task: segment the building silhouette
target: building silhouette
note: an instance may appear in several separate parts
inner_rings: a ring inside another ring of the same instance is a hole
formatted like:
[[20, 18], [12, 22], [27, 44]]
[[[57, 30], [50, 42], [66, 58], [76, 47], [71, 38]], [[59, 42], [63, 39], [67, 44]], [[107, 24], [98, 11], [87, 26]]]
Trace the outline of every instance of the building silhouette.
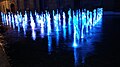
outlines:
[[14, 12], [20, 10], [22, 11], [27, 10], [32, 10], [30, 11], [34, 10], [38, 10], [39, 11], [47, 9], [50, 10], [62, 8], [62, 9], [65, 8], [73, 8], [74, 7], [74, 3], [73, 0], [0, 0], [0, 5], [1, 3], [0, 7], [0, 11], [4, 12], [8, 12], [9, 11]]

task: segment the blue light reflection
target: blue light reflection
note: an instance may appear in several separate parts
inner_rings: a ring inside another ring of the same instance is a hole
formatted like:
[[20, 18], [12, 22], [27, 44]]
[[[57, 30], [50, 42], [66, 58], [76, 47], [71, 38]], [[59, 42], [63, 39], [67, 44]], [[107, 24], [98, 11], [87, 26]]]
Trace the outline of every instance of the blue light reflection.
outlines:
[[51, 54], [52, 48], [52, 38], [49, 34], [48, 36], [48, 53]]
[[[52, 37], [56, 39], [56, 42], [57, 46], [59, 45], [61, 41], [60, 42], [60, 37], [62, 37], [64, 38], [64, 42], [73, 40], [72, 41], [72, 46], [74, 49], [74, 53], [75, 65], [78, 65], [80, 61], [81, 60], [82, 60], [81, 63], [85, 63], [85, 59], [88, 53], [93, 51], [94, 50], [94, 46], [90, 44], [96, 39], [91, 39], [94, 38], [94, 34], [91, 32], [95, 32], [97, 30], [93, 29], [97, 26], [100, 26], [102, 24], [103, 8], [96, 8], [98, 9], [94, 9], [92, 12], [88, 10], [84, 9], [81, 11], [80, 9], [72, 12], [70, 8], [68, 12], [68, 18], [66, 16], [65, 12], [62, 12], [62, 15], [57, 11], [56, 15], [54, 9], [52, 14], [53, 16], [53, 22], [51, 22], [51, 19], [49, 11], [46, 11], [44, 15], [43, 11], [39, 16], [39, 13], [35, 12], [35, 16], [34, 18], [32, 12], [30, 12], [30, 17], [28, 17], [28, 15], [26, 11], [24, 17], [22, 17], [22, 13], [21, 12], [17, 12], [17, 14], [13, 14], [9, 13], [8, 15], [1, 12], [2, 20], [3, 24], [8, 25], [14, 29], [17, 29], [19, 33], [20, 32], [22, 28], [25, 36], [27, 34], [26, 32], [27, 30], [31, 30], [32, 31], [32, 35], [31, 35], [33, 40], [36, 40], [36, 31], [39, 31], [40, 33], [41, 38], [44, 38], [45, 34], [48, 38], [48, 53], [51, 54], [52, 48]], [[63, 19], [62, 21], [61, 19], [61, 15]], [[66, 20], [67, 18], [68, 20], [68, 22], [66, 22]], [[73, 13], [73, 16], [70, 14]], [[29, 26], [30, 28], [30, 29], [28, 28]], [[67, 38], [68, 36], [69, 38], [69, 39]], [[63, 24], [62, 22], [63, 20]], [[30, 25], [29, 23], [30, 21]], [[36, 26], [37, 24], [37, 28]], [[53, 35], [55, 36], [52, 36]], [[69, 40], [70, 39], [72, 40]]]

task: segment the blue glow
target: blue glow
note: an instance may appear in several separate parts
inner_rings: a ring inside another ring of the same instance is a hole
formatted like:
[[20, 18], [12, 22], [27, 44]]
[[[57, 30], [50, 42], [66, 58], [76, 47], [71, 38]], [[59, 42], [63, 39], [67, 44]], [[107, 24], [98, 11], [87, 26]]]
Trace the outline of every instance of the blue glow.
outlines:
[[[75, 11], [75, 13], [73, 10], [73, 17], [71, 14], [71, 9], [69, 9], [68, 14], [68, 18], [66, 18], [66, 16], [65, 12], [61, 12], [64, 14], [60, 15], [60, 12], [59, 14], [58, 9], [56, 13], [55, 12], [53, 9], [53, 22], [51, 22], [51, 20], [50, 13], [47, 11], [46, 10], [44, 14], [43, 12], [39, 15], [40, 14], [35, 11], [35, 18], [34, 20], [33, 15], [31, 11], [30, 12], [30, 17], [28, 17], [26, 10], [23, 18], [22, 15], [22, 13], [17, 11], [17, 14], [13, 14], [9, 12], [9, 14], [8, 15], [3, 13], [1, 13], [2, 18], [2, 22], [3, 22], [11, 27], [13, 27], [13, 29], [17, 28], [17, 29], [20, 33], [20, 29], [22, 28], [24, 32], [24, 35], [26, 35], [27, 28], [29, 25], [29, 20], [30, 22], [31, 30], [35, 30], [37, 29], [41, 30], [39, 31], [42, 38], [47, 34], [47, 35], [51, 35], [51, 33], [55, 33], [56, 39], [56, 43], [60, 42], [59, 41], [59, 36], [61, 31], [62, 31], [64, 39], [66, 39], [67, 33], [68, 33], [70, 37], [73, 37], [74, 35], [74, 41], [73, 46], [79, 46], [76, 44], [79, 44], [79, 40], [82, 39], [87, 38], [87, 34], [91, 34], [91, 31], [95, 31], [93, 30], [95, 26], [95, 25], [100, 24], [97, 22], [100, 22], [101, 24], [103, 12], [103, 8], [96, 8], [98, 9], [94, 9], [93, 12], [88, 11], [90, 10], [83, 9], [81, 13], [80, 9]], [[35, 31], [34, 31], [32, 36], [35, 37]], [[66, 19], [68, 19], [68, 23], [67, 24]], [[61, 20], [61, 17], [63, 17], [63, 20]], [[62, 23], [61, 21], [63, 21], [63, 25]], [[30, 20], [27, 19], [31, 18], [30, 19]], [[93, 22], [92, 20], [93, 18]], [[36, 26], [37, 24], [37, 28]], [[53, 24], [53, 28], [52, 26]], [[53, 30], [54, 28], [54, 32]]]
[[63, 27], [63, 36], [66, 41], [66, 28]]
[[76, 67], [78, 63], [78, 57], [77, 48], [74, 48], [74, 63]]
[[32, 13], [30, 13], [30, 21], [31, 21], [30, 25], [32, 29], [32, 37], [34, 41], [36, 38], [35, 25], [35, 23], [32, 16]]
[[42, 29], [44, 26], [44, 21], [43, 17], [44, 19], [43, 15], [42, 13], [39, 20], [38, 19], [38, 24], [37, 24], [39, 28], [39, 25]]
[[21, 24], [22, 20], [22, 12], [20, 12], [19, 17], [19, 21]]
[[76, 39], [74, 37], [73, 47], [75, 48], [79, 47], [78, 46], [76, 42]]
[[90, 29], [92, 29], [92, 12], [90, 12], [90, 16], [89, 23]]
[[76, 39], [77, 31], [80, 31], [78, 30], [77, 29], [77, 25], [78, 27], [77, 23], [78, 25], [77, 18], [74, 13], [74, 10], [73, 13], [73, 20], [74, 32], [74, 36], [73, 47], [77, 47], [78, 46], [76, 42], [77, 37]]
[[33, 19], [32, 14], [30, 17], [31, 23], [30, 24], [33, 31], [35, 28], [35, 23]]
[[66, 41], [66, 21], [65, 18], [66, 20], [65, 13], [65, 12], [63, 12], [63, 36]]
[[8, 26], [9, 23], [7, 13], [6, 16], [6, 23]]
[[58, 16], [59, 14], [59, 25], [61, 25], [61, 17], [59, 12]]
[[59, 15], [57, 13], [54, 17], [54, 27], [55, 31], [59, 31], [59, 21], [58, 23], [59, 19]]
[[59, 43], [59, 35], [60, 35], [58, 30], [57, 32], [56, 30], [56, 44], [58, 47]]
[[8, 19], [9, 25], [11, 28], [11, 16], [9, 11], [8, 13]]
[[40, 17], [40, 18], [39, 22], [41, 27], [40, 30], [41, 34], [40, 32], [42, 38], [44, 38], [44, 19], [43, 12]]
[[23, 21], [22, 25], [24, 33], [24, 37], [26, 35], [27, 25], [27, 20], [26, 22], [25, 17], [23, 17]]
[[15, 14], [15, 21], [18, 31], [19, 33], [20, 31], [20, 25], [21, 21], [20, 23], [21, 19], [19, 14], [18, 11], [16, 16]]
[[5, 23], [5, 15], [2, 11], [1, 13], [2, 23]]
[[48, 53], [51, 54], [52, 48], [52, 37], [48, 35]]
[[78, 26], [78, 19], [77, 21], [78, 16], [73, 15], [73, 21], [74, 29], [74, 33], [78, 40], [79, 40], [80, 34], [80, 30]]
[[[36, 16], [36, 21], [38, 24], [39, 19], [39, 16], [37, 12], [35, 16]], [[38, 25], [38, 26], [39, 26], [40, 25]]]
[[72, 31], [71, 26], [69, 24], [68, 29], [69, 35], [71, 35]]
[[101, 8], [97, 8], [97, 21], [98, 23], [101, 19], [103, 14], [103, 9]]
[[71, 25], [71, 19], [72, 21], [71, 13], [71, 9], [69, 9], [68, 14], [69, 16], [68, 21], [68, 25]]
[[1, 12], [2, 14], [1, 15], [2, 19], [2, 23], [5, 25], [6, 25], [6, 21], [7, 23], [6, 18], [6, 14], [5, 14]]
[[[53, 9], [53, 21], [52, 23], [51, 20], [50, 13], [47, 11], [46, 10], [44, 15], [43, 11], [40, 15], [35, 10], [35, 20], [33, 17], [32, 12], [30, 12], [30, 17], [28, 17], [26, 10], [23, 18], [21, 12], [17, 12], [17, 14], [13, 14], [9, 13], [9, 15], [2, 13], [1, 14], [2, 18], [2, 22], [5, 24], [9, 25], [15, 29], [16, 28], [20, 33], [20, 29], [23, 29], [24, 33], [25, 36], [27, 34], [26, 30], [27, 32], [29, 25], [29, 21], [30, 23], [31, 28], [30, 30], [32, 31], [31, 36], [32, 39], [35, 40], [36, 40], [36, 31], [41, 33], [39, 33], [42, 39], [43, 38], [46, 36], [48, 37], [48, 54], [52, 54], [51, 53], [53, 49], [52, 44], [52, 37], [56, 40], [55, 43], [56, 43], [56, 47], [59, 47], [59, 43], [62, 44], [60, 43], [61, 37], [60, 39], [61, 35], [64, 39], [64, 42], [69, 41], [69, 42], [71, 41], [73, 42], [71, 46], [69, 47], [73, 47], [74, 51], [74, 58], [75, 66], [77, 67], [78, 64], [80, 64], [80, 62], [84, 64], [86, 62], [85, 59], [89, 52], [92, 52], [94, 50], [94, 46], [90, 44], [96, 39], [92, 39], [94, 38], [93, 34], [94, 36], [93, 32], [97, 30], [94, 29], [94, 27], [98, 26], [96, 27], [100, 26], [102, 20], [103, 10], [102, 8], [96, 8], [98, 9], [94, 9], [93, 12], [89, 12], [91, 11], [84, 9], [81, 13], [80, 9], [75, 11], [75, 13], [73, 10], [73, 17], [71, 14], [71, 9], [69, 9], [68, 14], [68, 18], [66, 18], [66, 15], [64, 11], [62, 15], [61, 16], [57, 9], [57, 13], [56, 14]], [[66, 22], [66, 19], [68, 19], [68, 22]], [[63, 20], [60, 18], [63, 17]], [[62, 23], [61, 21], [63, 21], [63, 25]], [[30, 19], [30, 20], [27, 19], [31, 18]], [[66, 38], [69, 37], [71, 38]], [[69, 39], [71, 40], [66, 40]], [[37, 28], [36, 26], [37, 24]], [[52, 26], [53, 24], [53, 28]], [[89, 37], [91, 38], [88, 38]]]
[[12, 15], [12, 23], [13, 29], [15, 29], [14, 18], [13, 13]]
[[78, 14], [79, 16], [78, 12], [79, 13], [77, 9], [76, 12], [76, 19], [78, 23]]
[[67, 27], [66, 26], [66, 19], [64, 11], [63, 13], [63, 28]]
[[89, 24], [90, 21], [88, 20], [90, 20], [89, 15], [89, 10], [87, 10], [87, 17], [86, 28], [86, 33], [90, 32], [89, 31], [88, 29], [89, 27], [90, 22]]
[[93, 12], [93, 25], [94, 27], [97, 22], [96, 19], [96, 9], [94, 9]]
[[35, 30], [32, 30], [32, 39], [35, 40], [36, 40], [36, 34]]
[[44, 27], [41, 27], [41, 37], [44, 38], [44, 33], [45, 35], [44, 31]]
[[75, 67], [77, 67], [80, 63], [84, 64], [86, 62], [85, 59], [88, 54], [88, 53], [92, 53], [94, 50], [94, 46], [91, 44], [89, 44], [93, 41], [91, 40], [93, 39], [89, 40], [87, 38], [85, 42], [84, 39], [82, 39], [79, 47], [78, 45], [76, 48], [76, 46], [73, 48], [74, 50], [73, 49], [74, 53], [74, 61]]
[[81, 38], [84, 38], [84, 29], [86, 25], [86, 16], [84, 12], [82, 12], [82, 23], [81, 34]]
[[82, 18], [80, 17], [82, 16], [81, 13], [80, 8], [78, 12], [78, 18], [80, 19], [78, 19], [81, 24], [81, 22]]
[[51, 33], [51, 24], [50, 20], [51, 22], [50, 14], [48, 12], [47, 19], [47, 34], [50, 35]]

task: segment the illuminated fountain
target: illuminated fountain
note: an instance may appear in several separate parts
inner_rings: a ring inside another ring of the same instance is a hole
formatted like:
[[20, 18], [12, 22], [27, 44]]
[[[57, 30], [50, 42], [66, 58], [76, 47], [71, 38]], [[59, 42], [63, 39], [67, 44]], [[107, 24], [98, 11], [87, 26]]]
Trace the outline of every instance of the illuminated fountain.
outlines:
[[97, 8], [97, 22], [101, 20], [103, 13], [103, 8]]
[[96, 17], [97, 13], [96, 15], [96, 9], [94, 9], [93, 12], [93, 25], [94, 27], [97, 22], [96, 20], [97, 18]]
[[69, 18], [68, 19], [68, 27], [69, 37], [71, 35], [72, 31], [71, 27], [72, 23], [70, 22], [72, 22], [71, 9], [69, 9], [68, 14]]
[[12, 26], [14, 30], [15, 28], [14, 17], [13, 13], [12, 15]]
[[53, 18], [54, 27], [55, 31], [59, 31], [59, 17], [58, 10], [56, 14], [55, 13], [53, 17], [54, 19]]
[[15, 21], [18, 31], [19, 33], [20, 31], [20, 22], [19, 21], [20, 19], [18, 11], [16, 16], [15, 14]]
[[1, 12], [2, 22], [4, 22], [4, 14], [5, 13]]
[[11, 14], [12, 13], [8, 12], [8, 19], [9, 25], [11, 28]]
[[51, 33], [51, 29], [52, 31], [51, 26], [51, 20], [49, 12], [48, 11], [47, 18], [47, 34], [50, 35]]
[[81, 38], [84, 38], [84, 31], [86, 24], [86, 15], [84, 11], [82, 11], [82, 21], [81, 34]]
[[37, 24], [37, 27], [40, 28], [40, 22], [42, 22], [42, 21], [38, 13], [36, 13], [35, 17], [36, 15], [36, 20], [35, 20]]
[[[10, 24], [10, 20], [12, 24], [11, 25], [14, 28], [12, 29], [16, 29], [20, 32], [21, 32], [20, 29], [23, 29], [23, 32], [26, 37], [28, 37], [25, 35], [29, 32], [25, 32], [29, 30], [33, 32], [31, 34], [32, 39], [37, 41], [36, 36], [37, 35], [36, 32], [36, 30], [38, 34], [38, 31], [41, 37], [39, 38], [42, 38], [47, 37], [48, 39], [47, 48], [48, 46], [48, 54], [51, 54], [54, 49], [55, 46], [55, 50], [57, 48], [58, 50], [62, 43], [61, 42], [62, 38], [60, 37], [63, 37], [63, 41], [62, 42], [66, 43], [67, 41], [68, 47], [73, 47], [74, 55], [74, 63], [76, 67], [81, 63], [82, 64], [84, 64], [86, 62], [85, 59], [88, 54], [94, 50], [93, 45], [91, 45], [92, 40], [95, 40], [91, 37], [95, 37], [91, 35], [90, 36], [89, 38], [89, 34], [96, 30], [94, 30], [99, 21], [101, 24], [102, 14], [103, 9], [99, 9], [101, 8], [94, 10], [92, 12], [88, 10], [84, 10], [80, 11], [80, 9], [74, 12], [73, 10], [73, 17], [71, 14], [71, 8], [68, 12], [68, 18], [67, 19], [66, 16], [64, 11], [62, 16], [61, 14], [60, 16], [60, 12], [59, 14], [58, 9], [56, 13], [55, 13], [53, 9], [53, 21], [52, 23], [51, 21], [52, 19], [51, 19], [49, 11], [46, 11], [44, 15], [43, 11], [41, 14], [38, 14], [35, 10], [35, 20], [33, 17], [32, 12], [30, 12], [30, 21], [28, 16], [25, 10], [25, 13], [22, 18], [21, 13], [14, 14], [10, 14], [11, 16], [11, 20], [9, 19], [9, 15], [4, 14], [0, 15], [2, 16], [2, 22], [4, 22], [4, 24], [10, 25]], [[28, 29], [29, 27], [29, 21], [30, 23], [30, 29]], [[56, 45], [54, 46], [54, 44], [52, 42], [52, 40]], [[63, 20], [61, 20], [61, 17], [63, 17]], [[73, 43], [70, 45], [71, 41]], [[65, 20], [68, 19], [68, 22]], [[63, 21], [63, 25], [62, 23], [61, 21]], [[54, 40], [55, 40], [55, 42], [53, 41]], [[5, 19], [4, 17], [5, 15]], [[53, 28], [52, 26], [53, 24]], [[66, 48], [66, 45], [65, 46]], [[53, 40], [52, 39], [53, 38]]]
[[[77, 20], [78, 16], [75, 15], [74, 10], [73, 12], [73, 26], [74, 32], [73, 37], [74, 35], [74, 39], [73, 42], [74, 40], [73, 45], [75, 47], [79, 46], [77, 44], [79, 43], [80, 35], [80, 30], [78, 26], [78, 18]], [[77, 14], [77, 13], [76, 12], [76, 14]]]
[[25, 10], [25, 16], [24, 14], [25, 22], [28, 22], [27, 12]]
[[26, 32], [28, 24], [27, 25], [28, 22], [26, 20], [26, 16], [24, 14], [22, 26], [24, 33], [24, 37], [26, 34]]
[[[24, 32], [24, 35], [26, 35], [26, 32], [29, 24], [28, 24], [30, 20], [30, 23], [31, 28], [32, 32], [32, 37], [33, 35], [35, 41], [36, 36], [35, 38], [36, 34], [35, 29], [40, 29], [40, 34], [42, 37], [43, 38], [45, 34], [50, 35], [51, 35], [51, 33], [55, 32], [56, 37], [56, 41], [58, 44], [59, 40], [59, 36], [62, 29], [63, 36], [65, 40], [67, 36], [67, 31], [70, 37], [71, 35], [72, 37], [72, 32], [75, 32], [73, 33], [74, 41], [75, 42], [76, 42], [80, 40], [81, 39], [87, 38], [86, 37], [86, 33], [91, 33], [92, 30], [95, 26], [101, 19], [103, 14], [103, 9], [101, 8], [96, 8], [98, 9], [94, 9], [93, 12], [89, 11], [90, 10], [83, 9], [81, 13], [80, 9], [75, 11], [75, 13], [73, 10], [73, 18], [71, 14], [72, 13], [70, 8], [68, 12], [68, 22], [66, 22], [66, 16], [65, 12], [62, 12], [62, 14], [63, 20], [62, 20], [61, 19], [61, 16], [58, 10], [57, 9], [56, 13], [55, 13], [54, 9], [52, 14], [53, 16], [53, 22], [51, 22], [51, 19], [49, 11], [46, 10], [44, 15], [43, 11], [40, 15], [35, 11], [35, 19], [33, 18], [31, 10], [30, 13], [30, 19], [29, 21], [28, 18], [26, 10], [23, 18], [22, 15], [22, 13], [17, 11], [17, 14], [13, 14], [9, 12], [8, 15], [1, 12], [2, 20], [3, 24], [6, 25], [4, 24], [11, 26], [9, 27], [13, 27], [13, 29], [17, 29], [19, 33], [21, 28], [22, 28]], [[55, 25], [53, 27], [53, 29], [51, 25]], [[64, 21], [63, 22], [63, 25], [62, 22], [60, 21]], [[51, 30], [54, 29], [54, 31]]]
[[5, 26], [7, 22], [7, 18], [6, 20], [7, 17], [7, 14], [6, 14], [2, 12], [1, 11], [1, 16], [2, 22]]
[[40, 24], [40, 34], [43, 39], [44, 37], [44, 32], [45, 34], [44, 27], [44, 15], [43, 12], [40, 16], [39, 22]]
[[34, 20], [32, 16], [32, 13], [30, 13], [30, 21], [31, 21], [30, 25], [33, 31], [35, 28], [35, 24]]
[[67, 27], [66, 26], [66, 20], [65, 13], [64, 11], [62, 17], [63, 15], [63, 28]]
[[32, 29], [32, 37], [34, 41], [36, 38], [35, 25], [35, 23], [32, 16], [32, 13], [30, 13], [30, 21], [31, 21], [30, 25]]
[[92, 26], [93, 23], [92, 22], [92, 12], [90, 12], [89, 24], [90, 29], [92, 29], [93, 24]]
[[68, 25], [71, 25], [71, 19], [72, 21], [71, 13], [71, 9], [69, 9], [68, 14], [69, 18], [68, 19]]
[[6, 21], [6, 13], [5, 15], [2, 11], [1, 13], [1, 18], [4, 25], [5, 25]]

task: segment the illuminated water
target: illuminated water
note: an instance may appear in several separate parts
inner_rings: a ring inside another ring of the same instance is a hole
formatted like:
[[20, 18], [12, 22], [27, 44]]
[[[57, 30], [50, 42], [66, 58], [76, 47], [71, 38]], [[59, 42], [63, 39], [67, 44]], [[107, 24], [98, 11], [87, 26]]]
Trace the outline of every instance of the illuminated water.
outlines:
[[[50, 14], [47, 10], [44, 15], [44, 13], [38, 14], [40, 13], [35, 12], [35, 16], [34, 17], [34, 13], [30, 12], [30, 17], [27, 16], [29, 15], [25, 12], [26, 13], [22, 16], [21, 12], [14, 15], [12, 13], [12, 15], [10, 18], [10, 14], [8, 15], [10, 19], [11, 18], [13, 19], [11, 20], [4, 20], [5, 19], [4, 16], [6, 14], [2, 14], [2, 20], [5, 22], [3, 23], [9, 25], [10, 25], [10, 27], [17, 31], [21, 36], [20, 37], [24, 39], [21, 41], [24, 41], [23, 44], [24, 45], [26, 44], [27, 46], [29, 45], [30, 52], [32, 52], [32, 49], [36, 56], [38, 54], [39, 56], [39, 51], [36, 49], [43, 51], [41, 50], [45, 50], [45, 54], [47, 52], [50, 56], [51, 58], [53, 53], [55, 56], [55, 54], [59, 53], [59, 49], [61, 50], [65, 50], [65, 48], [70, 48], [70, 53], [73, 49], [73, 57], [75, 58], [71, 58], [71, 60], [74, 59], [74, 62], [73, 60], [75, 66], [79, 66], [79, 63], [83, 64], [85, 63], [85, 59], [87, 56], [87, 54], [94, 51], [94, 47], [92, 44], [97, 36], [99, 37], [100, 35], [95, 34], [92, 32], [96, 32], [96, 28], [98, 25], [100, 30], [101, 29], [102, 19], [102, 9], [100, 8], [96, 10], [98, 11], [97, 13], [95, 9], [93, 12], [88, 11], [90, 10], [83, 9], [81, 12], [80, 10], [72, 11], [71, 8], [68, 12], [68, 16], [67, 18], [65, 12], [62, 12], [62, 16], [57, 10], [56, 12], [53, 10], [52, 14]], [[50, 16], [51, 15], [54, 17], [52, 19]], [[25, 45], [24, 49], [25, 50], [27, 50]], [[27, 54], [26, 56], [30, 55], [29, 54], [29, 51]], [[66, 18], [69, 21], [67, 22], [66, 23]], [[57, 62], [55, 58], [53, 60]], [[94, 14], [92, 18], [92, 13]], [[31, 47], [36, 47], [34, 49]], [[61, 17], [63, 18], [61, 21]], [[27, 41], [31, 41], [30, 43]], [[32, 53], [33, 55], [31, 57], [35, 55]], [[4, 21], [8, 21], [9, 22], [6, 22]], [[62, 56], [61, 54], [60, 59]], [[58, 63], [61, 62], [60, 60]], [[54, 19], [53, 20], [53, 21], [50, 20]], [[57, 60], [59, 58], [58, 56]], [[37, 60], [36, 57], [35, 59]], [[34, 63], [33, 60], [32, 62]], [[19, 36], [17, 37], [19, 38]], [[32, 45], [34, 44], [34, 46]], [[40, 54], [42, 54], [41, 52]], [[18, 59], [17, 61], [19, 61]], [[25, 44], [24, 43], [25, 41]], [[41, 47], [42, 46], [44, 47]], [[63, 52], [64, 54], [64, 51]]]

